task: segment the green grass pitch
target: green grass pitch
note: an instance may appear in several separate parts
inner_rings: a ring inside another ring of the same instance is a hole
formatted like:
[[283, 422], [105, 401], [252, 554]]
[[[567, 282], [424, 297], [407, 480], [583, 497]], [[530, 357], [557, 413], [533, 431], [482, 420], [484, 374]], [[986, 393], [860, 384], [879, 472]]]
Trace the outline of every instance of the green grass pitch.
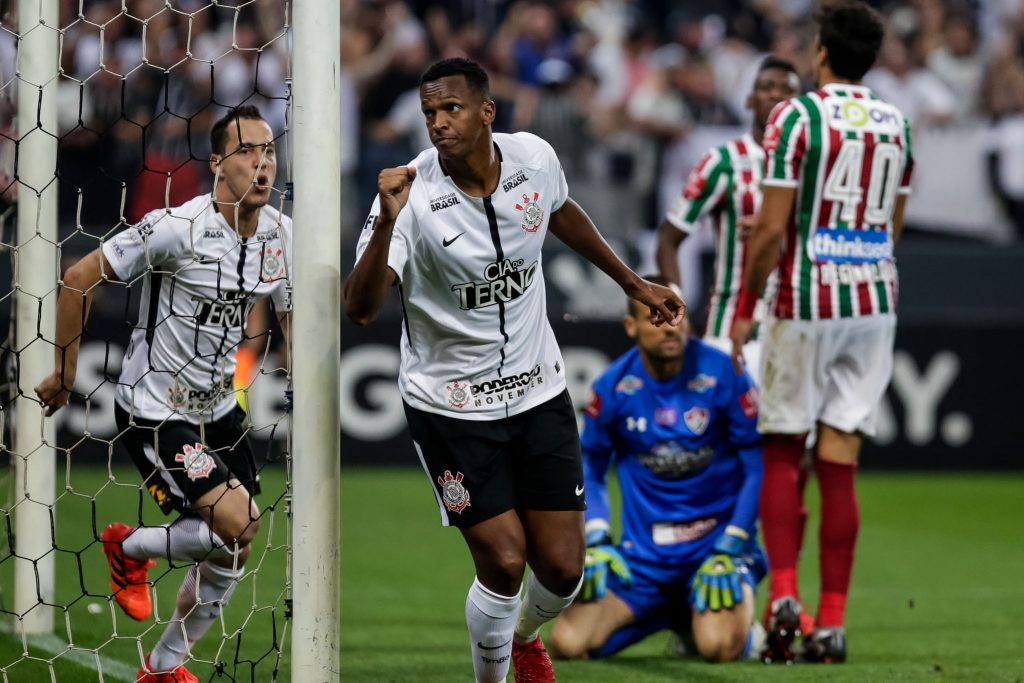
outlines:
[[[862, 525], [848, 618], [851, 662], [835, 667], [768, 667], [755, 663], [712, 665], [667, 655], [668, 636], [661, 633], [607, 661], [555, 663], [560, 682], [797, 681], [965, 681], [1018, 683], [1024, 679], [1024, 536], [1019, 529], [1022, 475], [887, 474], [865, 473], [860, 478]], [[344, 469], [342, 480], [342, 682], [351, 683], [473, 681], [462, 611], [472, 571], [458, 531], [439, 528], [436, 506], [420, 470]], [[57, 602], [73, 602], [67, 618], [75, 646], [100, 649], [106, 681], [133, 680], [110, 674], [137, 668], [140, 646], [151, 647], [163, 627], [133, 622], [107, 603], [106, 564], [93, 532], [111, 520], [137, 518], [140, 500], [131, 469], [116, 470], [117, 484], [109, 483], [105, 470], [84, 468], [70, 472], [75, 495], [65, 495], [57, 505], [58, 551]], [[249, 617], [241, 640], [206, 637], [195, 650], [197, 658], [229, 664], [222, 678], [210, 664], [189, 665], [202, 681], [270, 682], [276, 664], [281, 681], [289, 680], [290, 631], [279, 664], [272, 646], [289, 629], [283, 615], [285, 517], [282, 504], [263, 526], [250, 565], [260, 571], [241, 585], [224, 617], [229, 632]], [[27, 658], [20, 639], [7, 632], [0, 634], [0, 681], [78, 683], [101, 680], [89, 653], [54, 658], [53, 647], [69, 640], [64, 615], [58, 611], [55, 635], [42, 644], [30, 639]], [[813, 507], [801, 587], [808, 596], [816, 595], [815, 548], [816, 491], [807, 497]], [[181, 569], [157, 583], [157, 612], [164, 618], [171, 611]], [[0, 563], [0, 608], [13, 610], [13, 561], [7, 555]], [[284, 489], [282, 472], [264, 472], [262, 506], [272, 504]], [[146, 521], [154, 524], [162, 519], [150, 500], [141, 500]], [[81, 558], [86, 595], [78, 579], [77, 558]], [[89, 604], [100, 605], [100, 615], [89, 612]], [[164, 562], [151, 576], [168, 571]]]

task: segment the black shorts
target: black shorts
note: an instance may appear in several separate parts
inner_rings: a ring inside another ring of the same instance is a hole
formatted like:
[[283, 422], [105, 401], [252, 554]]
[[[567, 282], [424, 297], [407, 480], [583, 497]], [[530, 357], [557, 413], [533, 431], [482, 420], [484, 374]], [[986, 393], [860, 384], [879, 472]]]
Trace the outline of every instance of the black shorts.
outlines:
[[519, 415], [491, 421], [474, 421], [448, 417], [405, 406], [409, 427], [417, 452], [431, 482], [444, 526], [469, 527], [512, 509], [552, 511], [581, 511], [586, 509], [583, 488], [582, 460], [575, 414], [569, 394], [565, 391], [558, 396]]
[[233, 478], [238, 480], [252, 496], [259, 493], [258, 473], [245, 426], [245, 412], [238, 406], [221, 419], [203, 425], [204, 440], [200, 434], [200, 426], [178, 419], [171, 419], [161, 422], [134, 417], [134, 426], [129, 426], [129, 413], [115, 403], [115, 417], [121, 440], [135, 463], [149, 492], [165, 515], [175, 511], [185, 514], [192, 511], [192, 503], [217, 486]]

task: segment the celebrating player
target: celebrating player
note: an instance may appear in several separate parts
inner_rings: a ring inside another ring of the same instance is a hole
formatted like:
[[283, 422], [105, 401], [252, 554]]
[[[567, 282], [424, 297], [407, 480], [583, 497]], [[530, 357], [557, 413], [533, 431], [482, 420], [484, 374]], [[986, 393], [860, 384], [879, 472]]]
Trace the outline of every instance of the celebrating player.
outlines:
[[[378, 182], [379, 193], [358, 243], [356, 264], [344, 287], [347, 314], [361, 325], [374, 319], [393, 284], [398, 284], [404, 311], [399, 384], [416, 450], [434, 491], [443, 524], [460, 527], [477, 570], [465, 604], [476, 681], [491, 683], [505, 680], [511, 655], [518, 683], [554, 681], [554, 671], [537, 631], [572, 602], [582, 581], [584, 485], [575, 416], [566, 388], [564, 364], [547, 318], [540, 246], [549, 231], [610, 275], [658, 321], [677, 325], [686, 311], [682, 301], [671, 289], [642, 280], [616, 257], [581, 208], [570, 197], [559, 162], [549, 144], [533, 135], [491, 133], [495, 112], [486, 73], [472, 60], [447, 59], [430, 66], [420, 81], [421, 106], [433, 145], [406, 167], [382, 170]], [[522, 601], [519, 596], [527, 559], [532, 569]]]
[[[728, 355], [696, 339], [686, 340], [686, 327], [652, 326], [638, 305], [632, 304], [624, 322], [627, 334], [638, 344], [618, 359], [595, 381], [581, 440], [589, 505], [586, 514], [587, 565], [581, 597], [554, 624], [551, 649], [557, 657], [605, 657], [663, 628], [692, 633], [698, 653], [712, 662], [738, 659], [747, 649], [754, 607], [753, 589], [766, 570], [763, 555], [756, 543], [757, 498], [761, 483], [762, 451], [756, 427], [757, 393], [748, 374], [735, 374]], [[612, 543], [606, 476], [614, 456], [622, 497], [622, 538], [618, 547]], [[649, 280], [668, 283], [664, 277]]]
[[[677, 252], [682, 241], [692, 233], [701, 216], [710, 215], [714, 222], [716, 245], [715, 275], [704, 336], [706, 342], [726, 352], [732, 351], [730, 336], [747, 244], [744, 231], [760, 208], [761, 200], [760, 183], [764, 176], [764, 152], [761, 146], [768, 117], [775, 104], [799, 93], [799, 79], [794, 66], [787, 61], [769, 55], [760, 65], [752, 90], [747, 99], [747, 106], [753, 113], [752, 132], [722, 146], [709, 150], [691, 173], [681, 194], [672, 205], [660, 227], [656, 257], [661, 273], [676, 283], [680, 282]], [[760, 348], [756, 339], [744, 346], [744, 357], [749, 372], [758, 380]]]
[[773, 110], [765, 135], [767, 166], [762, 209], [750, 239], [748, 260], [732, 335], [734, 356], [737, 360], [752, 331], [754, 304], [786, 243], [779, 270], [779, 292], [764, 338], [763, 389], [759, 429], [765, 434], [765, 470], [760, 511], [771, 572], [769, 633], [766, 660], [790, 661], [801, 610], [795, 566], [803, 528], [799, 515], [798, 470], [808, 432], [818, 423], [815, 468], [821, 494], [820, 554], [821, 594], [814, 630], [804, 638], [802, 657], [809, 662], [840, 662], [846, 659], [844, 616], [859, 520], [854, 478], [862, 438], [874, 434], [876, 409], [891, 375], [895, 324], [896, 272], [892, 249], [900, 234], [912, 167], [909, 120], [858, 82], [875, 60], [884, 32], [881, 16], [858, 0], [827, 1], [817, 13], [819, 28], [816, 59], [818, 90], [783, 102]]
[[67, 403], [75, 379], [79, 347], [94, 288], [112, 278], [127, 283], [142, 281], [140, 324], [134, 329], [116, 389], [115, 418], [123, 441], [143, 477], [146, 487], [164, 513], [179, 512], [179, 518], [169, 525], [133, 528], [114, 522], [101, 533], [116, 601], [132, 619], [146, 620], [152, 612], [147, 573], [155, 558], [194, 563], [180, 586], [175, 613], [154, 649], [147, 654], [137, 676], [140, 683], [186, 683], [199, 681], [183, 665], [192, 645], [210, 628], [235, 589], [259, 525], [259, 512], [252, 498], [259, 490], [255, 462], [247, 437], [246, 416], [235, 400], [233, 381], [236, 351], [245, 336], [246, 314], [256, 300], [270, 297], [287, 329], [292, 220], [267, 205], [276, 173], [274, 135], [256, 107], [244, 106], [229, 112], [212, 126], [210, 168], [215, 177], [213, 193], [194, 198], [180, 207], [155, 210], [80, 260], [65, 273], [57, 310], [55, 370], [34, 389], [50, 415]]

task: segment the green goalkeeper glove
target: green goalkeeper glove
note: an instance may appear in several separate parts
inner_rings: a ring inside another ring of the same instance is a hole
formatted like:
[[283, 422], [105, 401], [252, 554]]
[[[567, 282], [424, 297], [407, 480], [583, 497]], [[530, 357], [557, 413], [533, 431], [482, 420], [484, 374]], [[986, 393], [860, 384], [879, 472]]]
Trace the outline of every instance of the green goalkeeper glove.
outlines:
[[714, 554], [705, 560], [697, 572], [691, 586], [690, 597], [690, 604], [698, 612], [702, 613], [709, 609], [715, 613], [723, 609], [731, 609], [743, 601], [743, 585], [745, 576], [749, 571], [744, 563], [726, 554]]
[[600, 599], [606, 595], [608, 574], [609, 569], [625, 584], [632, 584], [632, 575], [627, 561], [612, 542], [611, 536], [603, 531], [600, 535], [588, 535], [588, 546], [586, 551], [583, 584], [579, 595], [580, 601], [587, 602]]

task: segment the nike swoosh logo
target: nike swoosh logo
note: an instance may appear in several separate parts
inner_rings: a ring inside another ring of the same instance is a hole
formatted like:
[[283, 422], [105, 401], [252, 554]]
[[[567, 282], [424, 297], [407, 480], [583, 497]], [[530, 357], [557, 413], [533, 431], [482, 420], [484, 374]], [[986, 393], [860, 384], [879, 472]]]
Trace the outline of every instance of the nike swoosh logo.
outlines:
[[508, 645], [511, 641], [511, 639], [506, 642], [496, 646], [490, 647], [485, 646], [478, 641], [477, 647], [482, 650], [496, 650], [504, 647]]
[[443, 239], [442, 243], [443, 247], [447, 248], [449, 246], [460, 237], [465, 234], [463, 231], [458, 234], [449, 240], [450, 239]]
[[579, 496], [583, 494], [584, 490], [584, 486], [577, 486], [575, 490], [576, 497], [577, 496]]

